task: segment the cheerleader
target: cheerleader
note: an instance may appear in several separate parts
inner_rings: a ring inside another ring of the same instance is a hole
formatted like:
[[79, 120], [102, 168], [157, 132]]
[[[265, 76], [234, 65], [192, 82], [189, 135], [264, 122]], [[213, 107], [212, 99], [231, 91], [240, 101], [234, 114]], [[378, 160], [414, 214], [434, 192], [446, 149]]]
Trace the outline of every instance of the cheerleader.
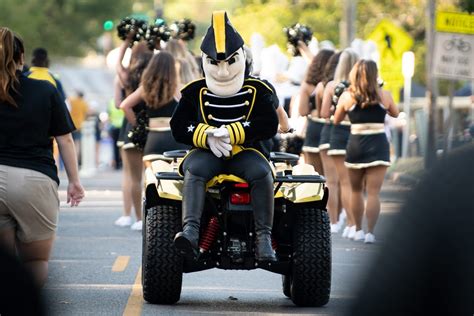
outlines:
[[[389, 144], [385, 133], [384, 124], [385, 115], [388, 114], [393, 117], [398, 117], [399, 111], [390, 93], [380, 88], [377, 79], [378, 73], [376, 63], [370, 60], [359, 60], [349, 74], [350, 86], [347, 91], [342, 94], [337, 106], [334, 119], [335, 124], [342, 122], [347, 114], [351, 123], [351, 131], [346, 151], [345, 165], [348, 169], [349, 178], [352, 191], [351, 198], [351, 206], [357, 230], [354, 240], [364, 240], [366, 244], [375, 242], [374, 230], [380, 211], [379, 194], [387, 168], [390, 164]], [[365, 235], [362, 226], [362, 221], [364, 210], [367, 218], [368, 231]], [[363, 194], [364, 181], [366, 183], [367, 201], [365, 208]]]
[[[327, 153], [332, 159], [337, 173], [338, 183], [338, 188], [340, 193], [342, 205], [345, 210], [347, 217], [347, 224], [342, 235], [345, 238], [355, 238], [356, 229], [352, 214], [349, 208], [351, 187], [349, 181], [347, 169], [344, 164], [347, 144], [350, 132], [350, 123], [348, 119], [344, 119], [339, 125], [334, 125], [330, 133], [329, 140], [329, 149]], [[347, 47], [342, 53], [339, 62], [335, 71], [334, 79], [327, 84], [324, 94], [321, 113], [324, 118], [329, 118], [334, 111], [340, 96], [348, 86], [349, 74], [352, 68], [359, 58], [356, 52]]]
[[135, 116], [132, 109], [145, 101], [146, 107], [146, 111], [149, 118], [148, 129], [149, 130], [143, 152], [143, 160], [148, 167], [150, 161], [163, 158], [163, 152], [178, 149], [188, 149], [189, 146], [177, 143], [172, 136], [169, 122], [176, 108], [178, 103], [175, 97], [178, 83], [178, 77], [176, 69], [175, 60], [171, 54], [165, 51], [162, 51], [154, 56], [143, 73], [140, 87], [122, 102], [120, 106], [124, 111], [126, 118], [133, 127], [137, 124]]
[[[327, 186], [330, 192], [328, 202], [328, 208], [331, 225], [331, 232], [336, 233], [339, 231], [338, 218], [340, 208], [339, 195], [340, 197], [337, 175], [333, 160], [329, 157], [327, 153], [330, 147], [329, 140], [330, 135], [333, 124], [328, 118], [326, 121], [322, 129], [319, 147], [320, 151], [320, 155], [322, 163]], [[335, 72], [341, 53], [339, 52], [331, 56], [325, 68], [325, 79], [316, 86], [316, 104], [322, 104], [323, 96], [327, 86], [327, 83], [333, 80]]]
[[315, 91], [316, 87], [324, 78], [324, 68], [333, 54], [334, 56], [334, 51], [331, 50], [323, 49], [313, 58], [306, 74], [306, 78], [302, 84], [300, 91], [299, 114], [307, 117], [307, 121], [306, 134], [302, 150], [305, 158], [305, 162], [314, 166], [315, 170], [320, 174], [324, 174], [321, 160], [319, 152], [320, 151], [319, 146], [321, 133], [325, 120], [321, 118], [320, 112], [321, 110], [321, 103], [317, 104]]

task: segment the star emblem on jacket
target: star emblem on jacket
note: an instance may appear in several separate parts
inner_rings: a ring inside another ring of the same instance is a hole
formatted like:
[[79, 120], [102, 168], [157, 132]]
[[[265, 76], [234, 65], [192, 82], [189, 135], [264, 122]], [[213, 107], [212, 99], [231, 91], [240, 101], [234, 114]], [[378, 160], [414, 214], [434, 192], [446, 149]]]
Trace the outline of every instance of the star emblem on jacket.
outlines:
[[192, 133], [194, 131], [195, 127], [195, 125], [194, 127], [191, 123], [191, 125], [187, 127], [187, 131]]
[[250, 125], [250, 121], [246, 121], [242, 123], [243, 127], [249, 127]]

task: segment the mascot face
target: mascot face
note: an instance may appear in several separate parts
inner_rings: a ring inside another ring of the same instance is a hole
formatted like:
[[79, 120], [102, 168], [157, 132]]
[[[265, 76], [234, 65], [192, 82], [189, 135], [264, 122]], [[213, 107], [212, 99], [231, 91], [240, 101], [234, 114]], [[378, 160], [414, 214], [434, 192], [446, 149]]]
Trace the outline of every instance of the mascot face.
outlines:
[[203, 52], [202, 55], [203, 71], [204, 69], [206, 83], [211, 92], [220, 96], [229, 96], [235, 94], [242, 88], [245, 76], [245, 61], [246, 57], [243, 48], [240, 48], [228, 58], [224, 60], [215, 60]]

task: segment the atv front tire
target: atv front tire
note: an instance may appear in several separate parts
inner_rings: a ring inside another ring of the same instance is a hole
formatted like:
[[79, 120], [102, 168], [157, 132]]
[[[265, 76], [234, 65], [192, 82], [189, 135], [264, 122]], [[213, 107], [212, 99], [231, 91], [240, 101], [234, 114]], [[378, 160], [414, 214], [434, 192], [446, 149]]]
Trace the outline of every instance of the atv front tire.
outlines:
[[294, 252], [291, 280], [291, 298], [294, 303], [299, 306], [304, 306], [317, 307], [325, 305], [329, 301], [331, 282], [331, 241], [329, 217], [326, 211], [310, 207], [304, 207], [297, 210], [293, 244]]
[[283, 292], [286, 297], [291, 298], [291, 276], [287, 275], [282, 275], [282, 286]]
[[182, 284], [183, 264], [183, 259], [175, 247], [173, 241], [175, 234], [181, 230], [181, 215], [178, 207], [166, 205], [158, 205], [147, 210], [144, 220], [142, 267], [142, 282], [144, 299], [150, 303], [157, 304], [175, 304], [180, 298]]

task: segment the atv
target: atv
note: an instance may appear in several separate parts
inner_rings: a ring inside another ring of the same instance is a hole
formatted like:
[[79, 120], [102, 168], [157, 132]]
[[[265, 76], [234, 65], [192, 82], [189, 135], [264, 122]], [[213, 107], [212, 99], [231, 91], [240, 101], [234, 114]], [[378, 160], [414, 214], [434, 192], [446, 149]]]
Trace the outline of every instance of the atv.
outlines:
[[270, 160], [275, 169], [274, 194], [274, 220], [272, 234], [272, 246], [276, 253], [277, 262], [258, 262], [255, 258], [254, 248], [255, 240], [253, 213], [250, 201], [250, 191], [247, 183], [219, 176], [217, 183], [208, 188], [201, 222], [198, 257], [188, 257], [181, 254], [175, 247], [173, 241], [176, 234], [182, 230], [181, 209], [183, 178], [177, 171], [179, 163], [187, 152], [180, 150], [164, 153], [163, 159], [154, 161], [146, 170], [145, 196], [143, 207], [143, 232], [142, 273], [143, 296], [147, 302], [155, 304], [173, 304], [180, 300], [183, 274], [215, 268], [231, 270], [248, 270], [260, 268], [282, 275], [283, 293], [298, 306], [324, 306], [329, 300], [331, 284], [331, 247], [330, 224], [326, 208], [328, 193], [324, 178], [316, 173], [311, 165], [301, 164], [296, 166], [299, 156], [286, 153], [271, 153]]

